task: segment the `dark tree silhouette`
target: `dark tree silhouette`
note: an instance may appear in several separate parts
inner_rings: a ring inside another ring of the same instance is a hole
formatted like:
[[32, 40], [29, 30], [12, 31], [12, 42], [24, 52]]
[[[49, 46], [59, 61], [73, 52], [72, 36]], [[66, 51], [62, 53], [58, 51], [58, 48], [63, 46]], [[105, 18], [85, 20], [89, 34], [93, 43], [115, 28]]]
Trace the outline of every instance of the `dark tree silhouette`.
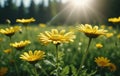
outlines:
[[12, 23], [15, 23], [15, 21], [17, 13], [16, 14], [17, 10], [15, 4], [11, 1], [13, 0], [6, 0], [5, 3], [3, 10], [3, 16], [2, 20], [4, 24], [6, 21], [6, 19], [10, 19]]
[[26, 13], [25, 8], [23, 2], [23, 0], [21, 0], [21, 3], [19, 7], [18, 8], [18, 13], [17, 17], [19, 18], [23, 18], [26, 17]]
[[47, 21], [46, 14], [46, 7], [44, 5], [44, 0], [42, 0], [42, 4], [41, 2], [38, 6], [38, 18], [40, 23], [45, 23]]
[[28, 17], [31, 18], [29, 17], [34, 17], [35, 19], [36, 15], [36, 6], [34, 2], [34, 0], [31, 0], [30, 7], [28, 9]]
[[[23, 2], [23, 0], [21, 2], [20, 6], [16, 6], [15, 0], [13, 4], [13, 0], [4, 0], [4, 4], [1, 8], [1, 4], [0, 7], [0, 24], [2, 23], [6, 23], [6, 19], [10, 19], [12, 23], [17, 23], [15, 22], [16, 18], [27, 18], [34, 17], [36, 20], [35, 24], [36, 23], [50, 23], [48, 22], [52, 21], [51, 24], [56, 24], [54, 25], [61, 24], [65, 24], [63, 23], [71, 24], [75, 24], [77, 22], [82, 22], [86, 23], [88, 21], [83, 18], [85, 18], [82, 13], [85, 13], [82, 11], [83, 12], [77, 11], [79, 12], [73, 11], [74, 12], [71, 16], [73, 17], [71, 18], [69, 18], [69, 16], [71, 12], [74, 9], [70, 7], [68, 8], [64, 11], [62, 10], [68, 6], [69, 4], [69, 2], [64, 4], [63, 5], [62, 0], [48, 0], [48, 6], [45, 6], [44, 3], [45, 0], [41, 0], [43, 1], [39, 4], [37, 5], [35, 5], [34, 0], [31, 0], [30, 6], [28, 8], [24, 7]], [[102, 19], [100, 15], [101, 20], [105, 22], [107, 25], [108, 23], [108, 18], [113, 17], [119, 17], [120, 15], [119, 4], [120, 6], [120, 0], [94, 0], [94, 4], [92, 6], [96, 8], [94, 9], [95, 8], [91, 8], [101, 14], [101, 15], [105, 17], [103, 18]], [[94, 19], [93, 18], [93, 16], [89, 14], [90, 16], [90, 20]], [[59, 12], [63, 11], [62, 12], [62, 13]], [[83, 20], [80, 20], [81, 19]]]

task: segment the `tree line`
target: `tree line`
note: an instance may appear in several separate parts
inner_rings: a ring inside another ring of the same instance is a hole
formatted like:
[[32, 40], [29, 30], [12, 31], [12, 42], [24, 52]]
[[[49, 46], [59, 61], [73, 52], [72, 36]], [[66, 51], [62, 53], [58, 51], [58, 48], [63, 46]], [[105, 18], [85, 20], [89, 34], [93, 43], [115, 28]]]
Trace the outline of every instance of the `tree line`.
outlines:
[[[43, 23], [58, 24], [62, 24], [66, 23], [70, 24], [75, 23], [85, 23], [87, 22], [87, 18], [86, 20], [82, 14], [85, 12], [82, 13], [78, 11], [73, 10], [73, 8], [69, 7], [67, 9], [67, 6], [69, 3], [70, 2], [66, 3], [63, 4], [61, 0], [57, 1], [59, 0], [48, 0], [48, 6], [45, 6], [44, 4], [44, 0], [42, 0], [42, 2], [37, 5], [34, 2], [34, 0], [31, 0], [30, 5], [28, 8], [25, 7], [23, 3], [23, 0], [21, 0], [20, 6], [16, 6], [16, 4], [12, 2], [14, 1], [12, 0], [6, 0], [4, 4], [4, 6], [3, 8], [0, 4], [0, 24], [2, 24], [6, 23], [6, 19], [9, 19], [13, 25], [14, 24], [15, 24], [16, 19], [29, 18], [33, 17], [34, 18], [36, 19], [36, 24], [39, 23]], [[97, 1], [96, 5], [95, 5], [97, 12], [102, 13], [100, 14], [104, 15], [103, 20], [101, 17], [101, 21], [103, 22], [106, 21], [107, 23], [107, 18], [112, 17], [118, 17], [120, 15], [119, 4], [120, 6], [120, 1], [118, 0], [99, 0], [99, 1], [97, 0], [96, 3]], [[92, 15], [88, 21], [88, 23], [94, 23], [96, 22]], [[101, 2], [101, 4], [97, 4], [98, 3], [100, 3]], [[70, 13], [73, 12], [75, 13]], [[65, 8], [65, 12], [64, 10]], [[102, 2], [103, 1], [103, 4]], [[81, 15], [78, 15], [79, 14]]]

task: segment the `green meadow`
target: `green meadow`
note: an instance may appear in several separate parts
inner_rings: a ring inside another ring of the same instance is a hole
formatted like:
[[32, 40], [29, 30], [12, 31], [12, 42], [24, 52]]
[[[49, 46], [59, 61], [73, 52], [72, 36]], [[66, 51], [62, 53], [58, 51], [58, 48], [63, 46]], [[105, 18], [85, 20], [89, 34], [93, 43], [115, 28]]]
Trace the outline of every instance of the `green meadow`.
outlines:
[[[104, 36], [102, 35], [96, 38], [93, 38], [89, 47], [88, 52], [85, 59], [81, 69], [79, 70], [81, 62], [82, 59], [85, 53], [85, 51], [88, 45], [89, 38], [83, 33], [77, 30], [77, 25], [70, 26], [68, 25], [55, 26], [49, 25], [45, 25], [44, 27], [39, 25], [33, 25], [29, 24], [28, 27], [24, 27], [23, 25], [19, 25], [23, 28], [10, 37], [3, 34], [0, 34], [0, 76], [77, 76], [78, 70], [79, 71], [79, 75], [78, 76], [120, 76], [119, 69], [120, 71], [120, 33], [116, 29], [111, 26], [105, 25], [99, 25], [99, 28], [103, 28], [108, 31], [109, 34]], [[74, 40], [74, 42], [64, 43], [60, 44], [58, 48], [58, 63], [56, 60], [56, 47], [55, 45], [51, 43], [47, 45], [43, 45], [38, 39], [38, 35], [41, 33], [43, 33], [46, 31], [51, 31], [51, 29], [56, 29], [61, 30], [63, 29], [67, 31], [65, 32], [73, 31], [76, 37]], [[32, 63], [30, 63], [27, 61], [20, 59], [20, 55], [24, 53], [24, 52], [28, 52], [29, 50], [33, 50], [31, 51], [37, 50], [41, 50], [45, 52], [45, 57], [42, 59], [36, 62]], [[96, 62], [95, 63], [95, 58], [99, 58], [97, 57], [104, 57], [110, 60], [110, 62], [114, 64], [116, 66], [114, 67], [102, 67], [98, 66]], [[25, 40], [29, 40], [32, 42], [31, 43], [21, 50], [18, 50], [13, 47], [10, 46], [10, 43], [14, 43], [16, 42], [23, 41]], [[7, 24], [5, 25], [0, 25], [0, 29], [4, 29], [10, 27], [14, 26], [13, 25], [7, 26]], [[6, 52], [4, 51], [8, 49], [12, 50], [10, 52]], [[96, 46], [96, 44], [100, 44], [103, 46]], [[58, 65], [58, 68], [56, 68], [56, 65]], [[110, 70], [113, 69], [112, 71]]]

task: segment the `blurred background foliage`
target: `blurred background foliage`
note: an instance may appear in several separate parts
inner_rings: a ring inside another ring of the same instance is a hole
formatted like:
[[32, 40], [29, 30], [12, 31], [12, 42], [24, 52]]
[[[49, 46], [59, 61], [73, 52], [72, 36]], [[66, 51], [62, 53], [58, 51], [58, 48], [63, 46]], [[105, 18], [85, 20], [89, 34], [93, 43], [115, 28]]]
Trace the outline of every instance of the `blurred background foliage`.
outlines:
[[34, 1], [35, 0], [31, 0], [30, 5], [29, 7], [25, 7], [24, 4], [23, 0], [21, 0], [20, 6], [17, 6], [15, 2], [16, 1], [10, 0], [5, 0], [3, 6], [0, 2], [0, 24], [4, 24], [6, 21], [6, 19], [10, 19], [12, 23], [13, 24], [17, 23], [14, 21], [18, 18], [27, 18], [34, 17], [36, 20], [35, 24], [40, 23], [48, 23], [55, 25], [67, 24], [84, 23], [89, 23], [96, 24], [94, 23], [108, 24], [108, 23], [107, 19], [111, 17], [116, 17], [120, 16], [120, 9], [119, 11], [120, 0], [94, 0], [94, 5], [91, 7], [93, 11], [89, 10], [91, 9], [86, 9], [87, 14], [85, 17], [84, 13], [85, 14], [84, 10], [80, 11], [79, 9], [75, 10], [73, 10], [72, 6], [69, 5], [69, 1], [65, 3], [62, 2], [62, 0], [48, 0], [48, 4], [49, 5], [45, 6], [45, 0], [43, 0], [38, 4], [36, 5]]

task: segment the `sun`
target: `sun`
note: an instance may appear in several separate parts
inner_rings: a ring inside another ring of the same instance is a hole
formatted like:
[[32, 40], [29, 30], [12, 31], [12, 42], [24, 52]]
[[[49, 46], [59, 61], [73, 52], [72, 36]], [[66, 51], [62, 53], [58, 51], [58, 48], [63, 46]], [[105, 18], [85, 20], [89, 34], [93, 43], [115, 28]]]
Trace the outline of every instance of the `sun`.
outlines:
[[90, 5], [91, 1], [92, 0], [70, 0], [70, 4], [74, 6], [83, 6], [81, 7], [88, 5], [86, 6]]

